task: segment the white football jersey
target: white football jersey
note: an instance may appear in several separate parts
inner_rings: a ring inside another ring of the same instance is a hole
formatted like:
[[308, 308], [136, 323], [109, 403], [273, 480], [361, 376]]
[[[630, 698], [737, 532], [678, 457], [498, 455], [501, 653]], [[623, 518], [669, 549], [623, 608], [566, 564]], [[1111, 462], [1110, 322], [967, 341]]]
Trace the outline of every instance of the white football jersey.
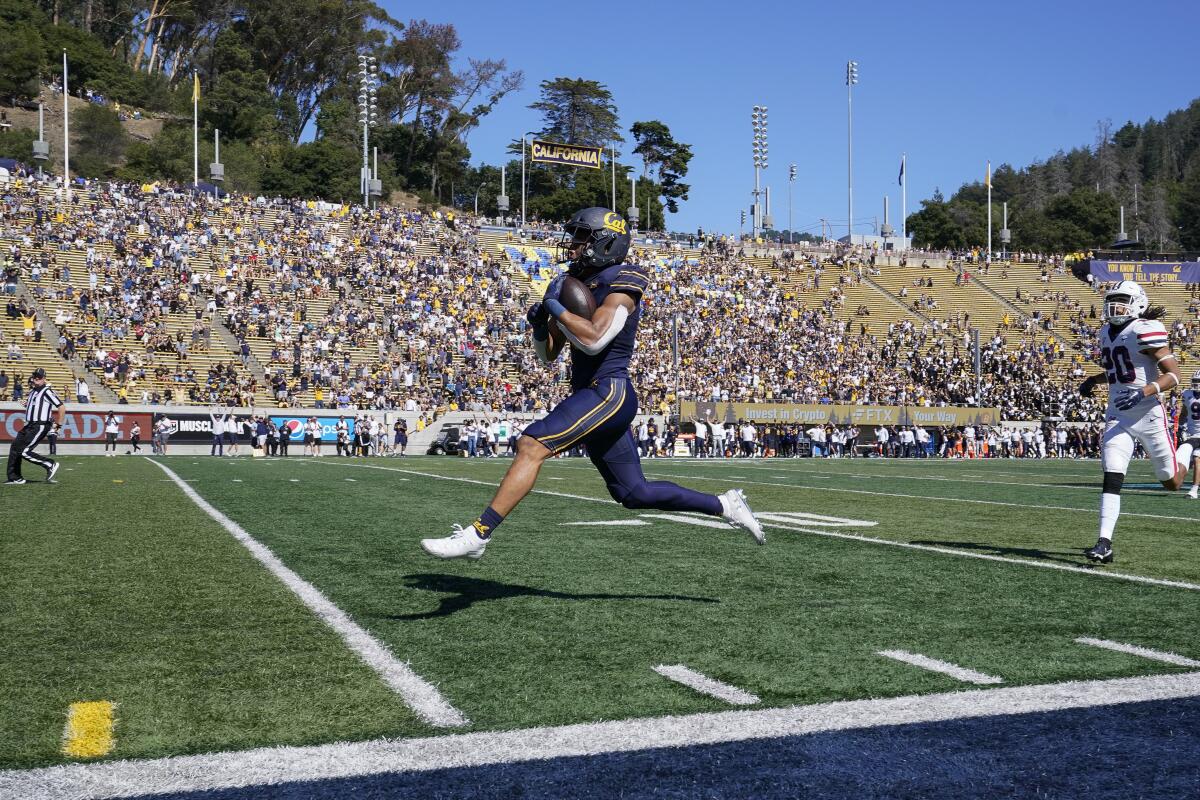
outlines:
[[[1117, 332], [1111, 324], [1104, 325], [1100, 338], [1100, 364], [1110, 386], [1142, 388], [1160, 375], [1156, 359], [1150, 353], [1168, 345], [1168, 336], [1165, 328], [1159, 320], [1139, 319], [1131, 321]], [[1152, 404], [1158, 404], [1158, 398], [1154, 396], [1146, 398], [1131, 412], [1143, 412]], [[1109, 414], [1118, 413], [1113, 404], [1115, 392], [1110, 389]]]
[[1193, 438], [1200, 437], [1200, 391], [1189, 389], [1183, 392], [1182, 398], [1183, 406], [1186, 410], [1187, 416], [1185, 438], [1189, 439]]

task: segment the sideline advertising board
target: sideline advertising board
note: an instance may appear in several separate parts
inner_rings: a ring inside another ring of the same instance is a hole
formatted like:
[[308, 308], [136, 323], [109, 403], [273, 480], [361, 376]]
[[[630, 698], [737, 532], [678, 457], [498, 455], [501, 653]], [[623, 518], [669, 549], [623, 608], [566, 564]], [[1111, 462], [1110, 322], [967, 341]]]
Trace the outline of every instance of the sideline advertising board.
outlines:
[[[68, 411], [65, 416], [60, 442], [104, 442], [104, 425], [108, 411]], [[117, 417], [120, 427], [118, 442], [128, 442], [130, 438], [130, 430], [136, 421], [140, 426], [140, 436], [142, 441], [148, 441], [151, 435], [150, 428], [152, 417], [147, 413], [118, 413]], [[12, 442], [24, 425], [25, 415], [23, 411], [0, 410], [0, 441]]]
[[804, 425], [906, 426], [911, 425], [933, 426], [1000, 425], [999, 408], [841, 405], [837, 404], [799, 404], [690, 401], [681, 404], [683, 420], [699, 419], [732, 423], [744, 420], [759, 424]]

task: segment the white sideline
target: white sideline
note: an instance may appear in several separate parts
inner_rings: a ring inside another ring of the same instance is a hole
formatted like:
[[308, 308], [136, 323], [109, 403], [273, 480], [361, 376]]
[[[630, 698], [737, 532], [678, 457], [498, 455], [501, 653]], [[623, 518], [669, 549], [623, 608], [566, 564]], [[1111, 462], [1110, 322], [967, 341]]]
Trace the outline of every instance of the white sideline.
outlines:
[[[769, 521], [761, 521], [762, 527], [799, 532], [828, 537], [954, 556], [1068, 572], [1083, 575], [1200, 592], [1200, 584], [1109, 571], [1092, 567], [1078, 566], [982, 553], [968, 552], [958, 549], [818, 529]], [[342, 466], [406, 473], [423, 477], [495, 487], [497, 483], [493, 482], [376, 465], [342, 464]], [[534, 489], [532, 493], [607, 504], [614, 504], [611, 499]], [[711, 481], [726, 481], [720, 478], [706, 478], [694, 476], [675, 476], [656, 473], [654, 477], [694, 478]], [[857, 491], [790, 486], [807, 490], [824, 491]], [[917, 496], [895, 495], [902, 497], [916, 497], [920, 499], [937, 499]], [[1019, 506], [1025, 508], [1053, 508], [1044, 506]], [[759, 481], [759, 485], [791, 486], [786, 484], [764, 484]], [[337, 466], [337, 462], [320, 462]], [[963, 501], [968, 502], [990, 502], [986, 501]], [[1000, 505], [1020, 505], [1005, 503]]]
[[1075, 638], [1075, 642], [1096, 647], [1133, 655], [1175, 665], [1195, 668], [1200, 666], [1200, 661], [1168, 652], [1106, 640], [1087, 637]]
[[878, 655], [951, 677], [960, 681], [980, 685], [991, 685], [1003, 683], [1004, 679], [961, 667], [952, 663], [931, 658], [920, 654], [916, 654], [901, 650], [878, 651]]
[[394, 773], [481, 766], [672, 747], [682, 747], [908, 724], [930, 723], [1005, 715], [1039, 713], [1200, 696], [1200, 671], [1180, 674], [960, 691], [947, 693], [828, 703], [781, 708], [742, 710], [494, 732], [467, 733], [417, 739], [381, 740], [302, 747], [282, 747], [148, 760], [69, 765], [0, 773], [0, 796], [46, 800], [123, 797], [170, 792], [192, 792]]
[[699, 693], [714, 697], [732, 705], [753, 705], [760, 702], [760, 698], [750, 693], [697, 672], [683, 665], [659, 665], [652, 668], [654, 671], [668, 679], [688, 687]]
[[399, 694], [404, 702], [428, 724], [438, 727], [456, 727], [469, 724], [468, 720], [443, 697], [437, 688], [420, 677], [406, 663], [399, 661], [388, 648], [355, 622], [317, 589], [285, 565], [271, 550], [248, 534], [244, 529], [205, 500], [175, 473], [160, 462], [146, 458], [166, 473], [192, 501], [234, 537], [265, 567], [292, 591], [305, 605], [340, 636], [347, 646], [378, 674], [391, 689]]

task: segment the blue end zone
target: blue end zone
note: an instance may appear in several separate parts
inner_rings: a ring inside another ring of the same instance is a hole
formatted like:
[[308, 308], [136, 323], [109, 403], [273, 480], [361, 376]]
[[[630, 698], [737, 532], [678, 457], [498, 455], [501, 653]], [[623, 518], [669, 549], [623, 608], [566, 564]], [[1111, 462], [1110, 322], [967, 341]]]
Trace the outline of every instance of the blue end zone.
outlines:
[[945, 798], [989, 800], [1000, 797], [1102, 798], [1200, 798], [1200, 698], [881, 728], [765, 740], [491, 766], [254, 787], [242, 789], [153, 796], [162, 800], [278, 800], [411, 797], [432, 800], [451, 798], [547, 800], [554, 798], [753, 798], [763, 800], [805, 797], [889, 800], [896, 798]]

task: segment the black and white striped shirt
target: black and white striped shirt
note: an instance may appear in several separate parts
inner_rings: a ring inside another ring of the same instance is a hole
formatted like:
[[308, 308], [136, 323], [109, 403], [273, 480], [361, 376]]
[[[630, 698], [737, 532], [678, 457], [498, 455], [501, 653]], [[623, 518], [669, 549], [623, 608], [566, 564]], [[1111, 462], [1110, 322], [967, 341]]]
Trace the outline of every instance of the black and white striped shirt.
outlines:
[[48, 423], [52, 421], [52, 415], [54, 410], [63, 405], [62, 401], [47, 383], [41, 387], [30, 391], [27, 402], [26, 411], [26, 423]]

